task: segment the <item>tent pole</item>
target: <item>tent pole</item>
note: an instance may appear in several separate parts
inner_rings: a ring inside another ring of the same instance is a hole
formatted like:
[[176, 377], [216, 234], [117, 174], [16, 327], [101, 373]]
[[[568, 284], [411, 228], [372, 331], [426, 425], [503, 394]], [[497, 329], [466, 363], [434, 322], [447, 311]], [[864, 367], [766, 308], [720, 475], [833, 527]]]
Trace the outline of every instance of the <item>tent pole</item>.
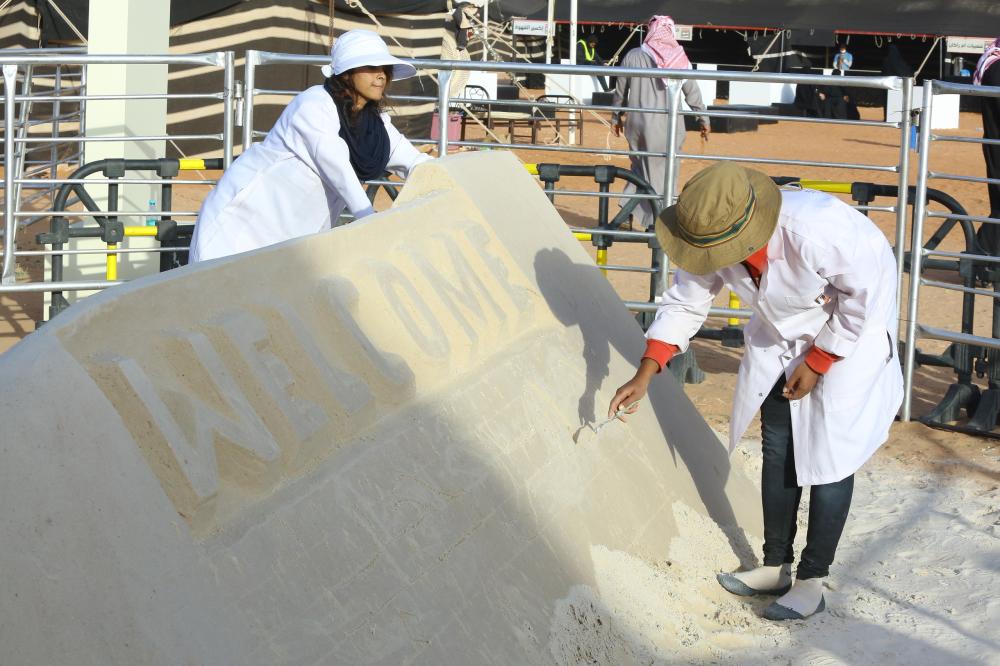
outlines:
[[577, 32], [578, 28], [577, 24], [578, 12], [578, 0], [571, 0], [570, 19], [569, 59], [571, 65], [577, 65], [576, 54]]
[[553, 52], [553, 43], [555, 31], [554, 28], [554, 22], [555, 0], [548, 0], [547, 21], [546, 54], [546, 63], [549, 64], [552, 62]]

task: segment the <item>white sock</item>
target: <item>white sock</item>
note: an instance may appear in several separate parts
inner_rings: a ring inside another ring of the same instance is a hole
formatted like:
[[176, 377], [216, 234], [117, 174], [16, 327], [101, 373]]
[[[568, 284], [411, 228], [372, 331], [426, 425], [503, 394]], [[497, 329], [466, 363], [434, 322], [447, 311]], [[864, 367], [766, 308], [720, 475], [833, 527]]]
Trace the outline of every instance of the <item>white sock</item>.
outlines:
[[754, 590], [765, 591], [779, 589], [785, 587], [791, 583], [791, 564], [783, 564], [778, 566], [764, 566], [748, 571], [734, 572], [730, 574]]
[[823, 596], [823, 578], [813, 578], [804, 580], [796, 580], [789, 592], [777, 599], [775, 603], [795, 611], [804, 617], [814, 614], [818, 607]]

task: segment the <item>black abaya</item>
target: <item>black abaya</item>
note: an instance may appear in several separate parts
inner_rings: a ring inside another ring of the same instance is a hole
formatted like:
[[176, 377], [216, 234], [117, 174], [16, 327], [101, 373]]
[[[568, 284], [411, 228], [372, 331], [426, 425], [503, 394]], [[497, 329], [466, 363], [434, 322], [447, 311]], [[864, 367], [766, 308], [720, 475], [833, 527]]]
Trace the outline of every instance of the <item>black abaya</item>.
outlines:
[[[987, 139], [1000, 140], [1000, 97], [981, 97], [984, 137]], [[981, 243], [986, 251], [991, 255], [1000, 256], [1000, 225], [987, 223], [982, 225], [978, 235]], [[986, 176], [992, 179], [1000, 179], [1000, 145], [983, 145], [983, 152], [986, 165]], [[990, 218], [1000, 218], [1000, 184], [989, 184], [988, 188], [990, 207]], [[982, 85], [1000, 87], [1000, 64], [994, 64], [983, 74]]]

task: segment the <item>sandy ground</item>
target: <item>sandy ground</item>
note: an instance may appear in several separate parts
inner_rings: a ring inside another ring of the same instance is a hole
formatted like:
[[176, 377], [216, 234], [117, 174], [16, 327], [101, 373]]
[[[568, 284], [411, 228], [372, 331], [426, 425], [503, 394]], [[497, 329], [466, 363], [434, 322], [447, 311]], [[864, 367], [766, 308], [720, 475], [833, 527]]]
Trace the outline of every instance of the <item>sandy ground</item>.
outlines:
[[[855, 503], [828, 592], [831, 612], [810, 622], [774, 626], [757, 618], [763, 603], [727, 596], [714, 582], [714, 572], [735, 566], [735, 558], [713, 541], [724, 538], [689, 509], [678, 505], [679, 524], [690, 524], [688, 539], [660, 562], [635, 562], [622, 553], [595, 553], [595, 562], [604, 562], [606, 575], [598, 594], [585, 590], [566, 600], [564, 623], [550, 645], [557, 663], [618, 663], [961, 664], [1000, 663], [1000, 492], [1000, 450], [999, 441], [934, 430], [914, 422], [894, 425], [889, 441], [859, 475]], [[818, 127], [784, 121], [753, 133], [713, 134], [707, 146], [690, 134], [684, 152], [893, 165], [898, 159], [896, 131], [883, 128]], [[724, 435], [728, 427], [728, 412], [740, 351], [698, 340], [693, 344], [707, 380], [686, 389], [710, 424]], [[0, 297], [0, 352], [31, 332], [42, 311], [39, 294]], [[936, 145], [931, 168], [942, 172], [985, 175], [979, 146], [950, 143]], [[919, 319], [934, 326], [958, 330], [960, 302], [958, 293], [925, 288]], [[915, 386], [914, 414], [918, 416], [932, 409], [952, 380], [948, 370], [921, 368]], [[895, 174], [850, 172], [838, 169], [761, 167], [770, 174], [837, 180], [895, 183]], [[986, 189], [982, 185], [939, 181], [932, 184], [955, 196], [971, 214], [988, 215]], [[597, 214], [595, 199], [560, 196], [555, 204], [569, 225], [593, 226]], [[519, 150], [522, 161], [627, 165], [626, 159]], [[612, 273], [609, 279], [624, 298], [645, 300], [649, 292], [646, 275]], [[627, 148], [596, 118], [588, 115], [584, 132], [585, 146]], [[619, 244], [609, 250], [610, 264], [649, 265], [649, 250], [643, 246]], [[206, 189], [177, 186], [174, 209], [196, 210]], [[963, 114], [958, 136], [981, 136], [979, 116]], [[980, 297], [977, 301], [977, 333], [989, 335], [989, 303]], [[894, 217], [874, 212], [873, 218], [891, 240], [894, 236]], [[682, 183], [708, 162], [685, 160], [682, 164]], [[23, 273], [40, 278], [40, 261], [31, 259], [20, 262]], [[752, 439], [743, 454], [751, 465], [759, 465], [759, 448]], [[571, 189], [596, 189], [592, 182], [576, 177], [560, 185]], [[941, 246], [946, 249], [963, 250], [961, 235], [953, 232]], [[19, 233], [19, 245], [26, 249], [42, 224]], [[921, 349], [940, 352], [944, 345], [924, 340]], [[545, 129], [541, 139], [553, 140], [553, 129]], [[934, 274], [935, 279], [954, 281], [949, 274]], [[389, 205], [382, 194], [376, 208]], [[747, 437], [760, 431], [754, 423]], [[506, 130], [495, 130], [506, 141]]]
[[[558, 664], [784, 664], [830, 666], [836, 664], [963, 665], [1000, 663], [1000, 639], [995, 629], [1000, 616], [997, 540], [1000, 536], [996, 483], [983, 484], [960, 473], [940, 474], [882, 457], [866, 466], [856, 479], [854, 507], [838, 552], [838, 562], [824, 592], [829, 610], [806, 621], [775, 624], [758, 617], [771, 598], [750, 599], [732, 596], [717, 585], [715, 572], [735, 568], [737, 561], [726, 537], [713, 523], [679, 502], [673, 507], [681, 535], [658, 562], [645, 562], [627, 554], [597, 548], [593, 554], [598, 588], [578, 587], [561, 604], [550, 648]], [[751, 442], [737, 453], [751, 470], [760, 468], [760, 449]], [[796, 548], [803, 547], [808, 502], [804, 499]], [[759, 554], [760, 540], [748, 538]]]

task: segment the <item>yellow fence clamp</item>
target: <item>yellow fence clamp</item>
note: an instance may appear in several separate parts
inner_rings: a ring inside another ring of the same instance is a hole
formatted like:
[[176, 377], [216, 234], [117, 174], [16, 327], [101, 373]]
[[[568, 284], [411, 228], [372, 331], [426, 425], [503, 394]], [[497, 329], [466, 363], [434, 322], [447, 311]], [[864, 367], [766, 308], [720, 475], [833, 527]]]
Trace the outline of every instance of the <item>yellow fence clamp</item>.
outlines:
[[[106, 280], [110, 281], [117, 280], [117, 253], [108, 253], [106, 260]], [[108, 250], [116, 250], [119, 246], [114, 243], [110, 243], [106, 245]]]
[[[608, 263], [608, 255], [607, 248], [597, 248], [596, 263], [599, 266], [606, 266]], [[533, 163], [524, 163], [523, 165], [529, 174], [537, 176], [538, 172], [537, 164]], [[574, 232], [574, 236], [577, 240], [584, 241], [588, 241], [592, 240], [592, 234], [586, 233]], [[607, 274], [607, 270], [602, 269], [601, 272], [606, 278]]]
[[[124, 231], [124, 237], [156, 237], [158, 231], [158, 227], [144, 226], [125, 226]], [[110, 281], [117, 280], [118, 258], [118, 253], [111, 252], [107, 254], [106, 263], [106, 280]], [[110, 243], [106, 245], [108, 250], [118, 250], [118, 244]]]
[[[608, 262], [608, 252], [607, 248], [598, 248], [597, 251], [596, 262], [598, 266], [606, 266]], [[601, 268], [601, 272], [606, 278], [607, 274], [607, 270]]]
[[205, 170], [206, 168], [204, 159], [192, 159], [186, 158], [184, 159], [179, 159], [179, 170]]
[[811, 189], [828, 193], [847, 194], [852, 194], [852, 183], [836, 182], [834, 181], [808, 180], [803, 179], [796, 183], [805, 189]]

